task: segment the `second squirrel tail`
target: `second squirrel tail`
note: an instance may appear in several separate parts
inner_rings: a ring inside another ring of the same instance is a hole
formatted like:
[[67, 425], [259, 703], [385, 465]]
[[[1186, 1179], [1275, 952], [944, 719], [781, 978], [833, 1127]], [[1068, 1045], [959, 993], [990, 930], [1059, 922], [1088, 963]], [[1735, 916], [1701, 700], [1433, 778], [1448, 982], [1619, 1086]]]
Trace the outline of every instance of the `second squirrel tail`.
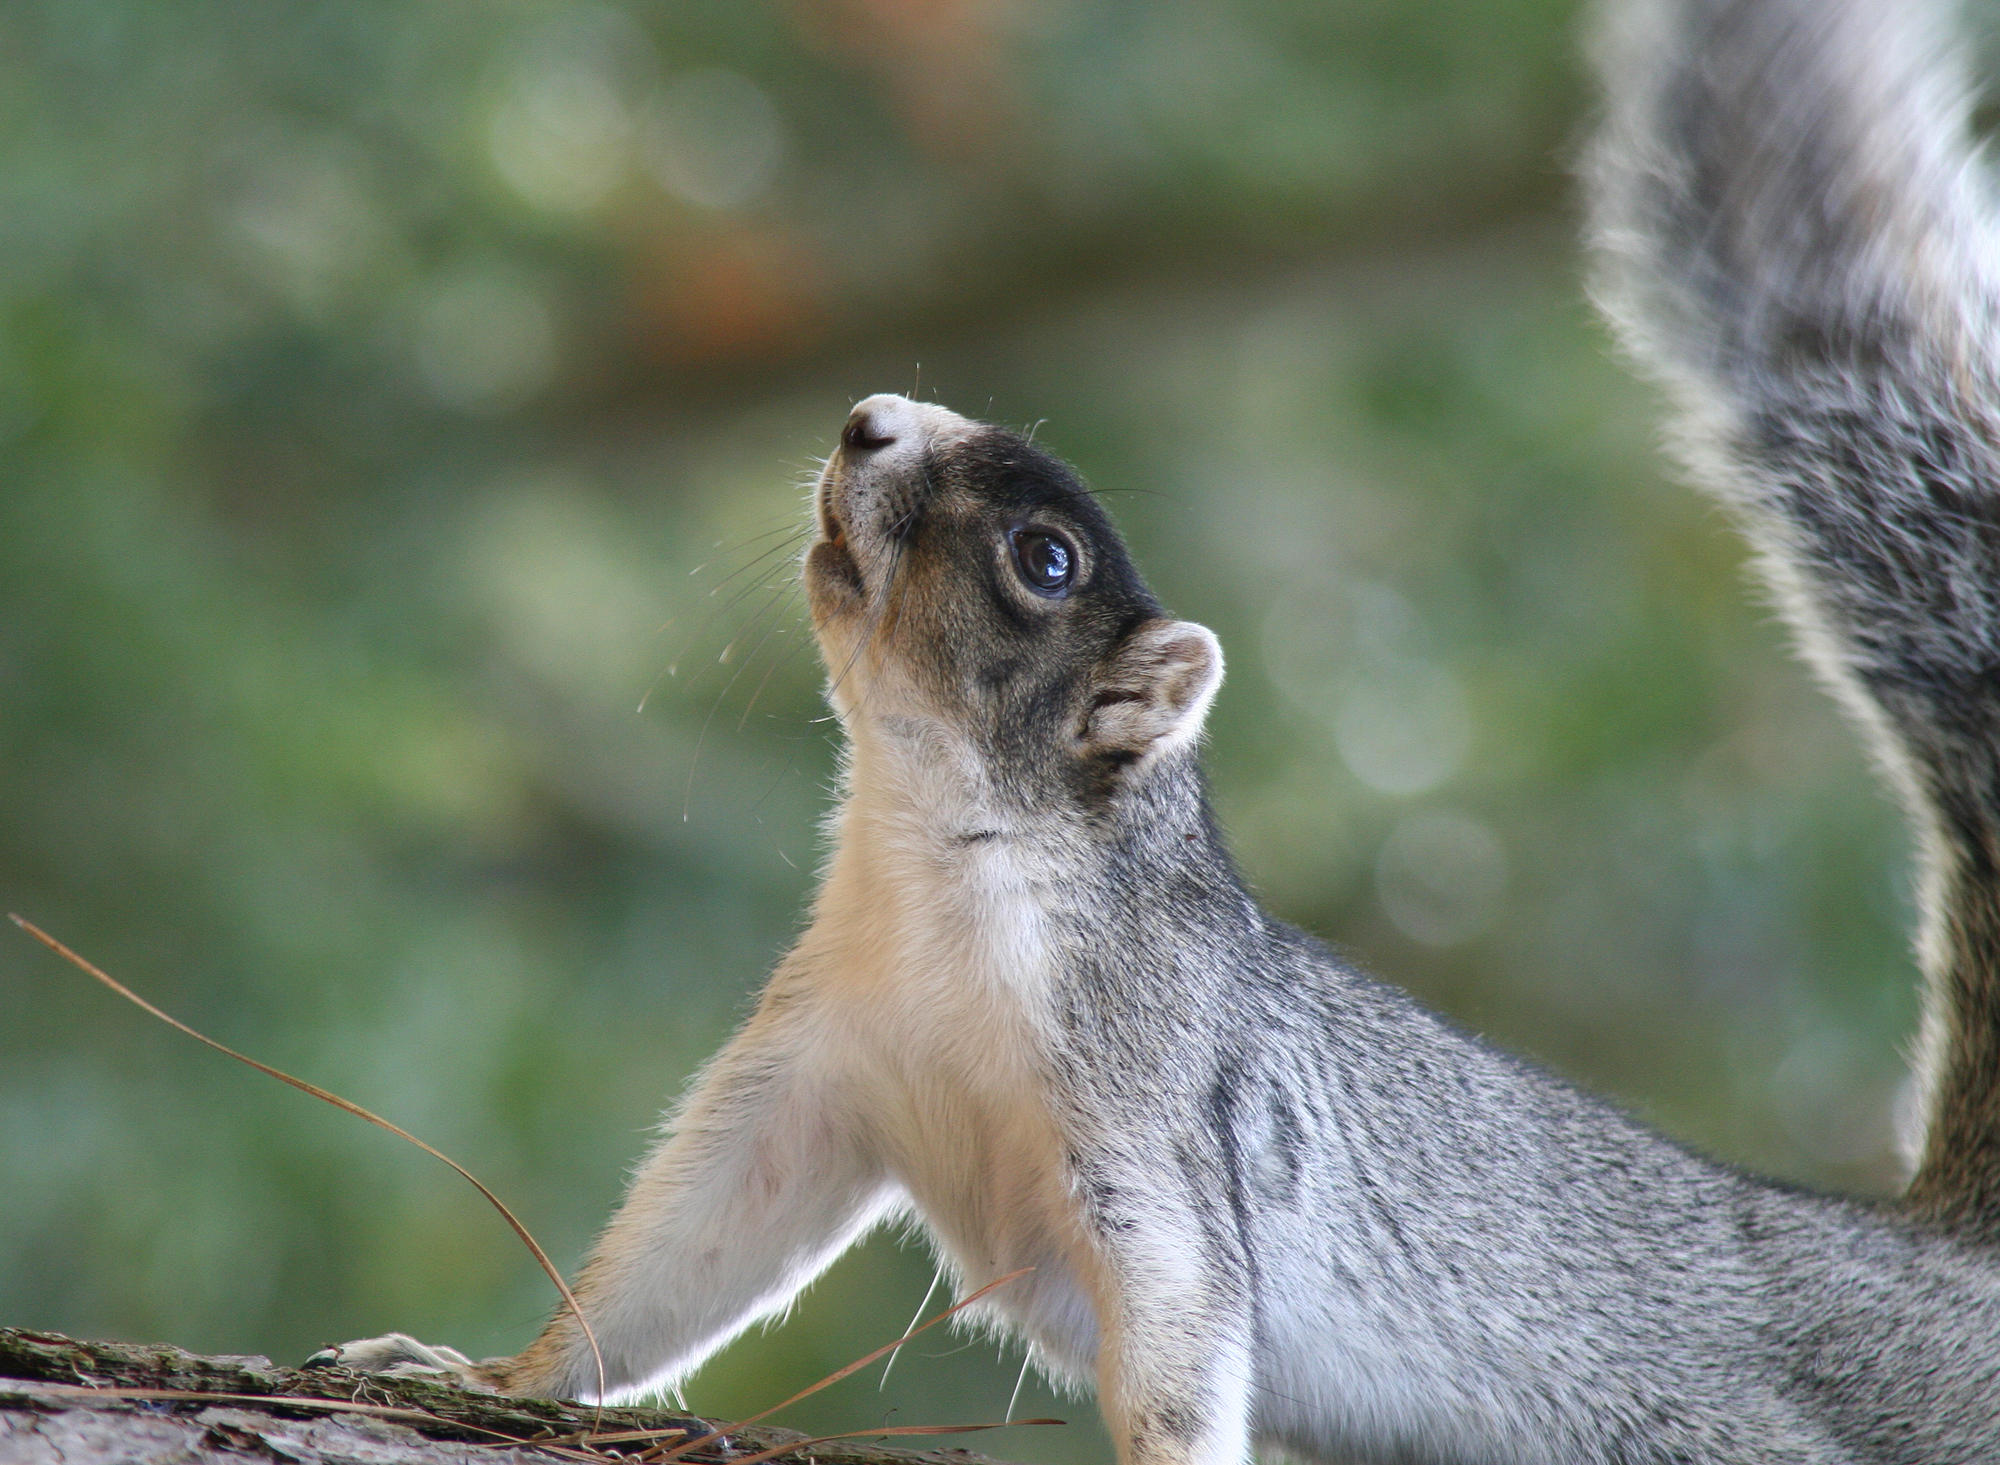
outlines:
[[1987, 202], [1974, 169], [1965, 98], [1933, 7], [1921, 0], [1649, 0], [1618, 10], [1602, 51], [1608, 117], [1587, 166], [1600, 300], [1628, 343], [1675, 392], [1688, 461], [1740, 514], [1807, 657], [1862, 729], [1905, 808], [1918, 840], [1922, 879], [1918, 952], [1928, 982], [1918, 1061], [1926, 1125], [1907, 1204], [1918, 1217], [1981, 1241], [2000, 1243], [2000, 369], [2000, 285]]

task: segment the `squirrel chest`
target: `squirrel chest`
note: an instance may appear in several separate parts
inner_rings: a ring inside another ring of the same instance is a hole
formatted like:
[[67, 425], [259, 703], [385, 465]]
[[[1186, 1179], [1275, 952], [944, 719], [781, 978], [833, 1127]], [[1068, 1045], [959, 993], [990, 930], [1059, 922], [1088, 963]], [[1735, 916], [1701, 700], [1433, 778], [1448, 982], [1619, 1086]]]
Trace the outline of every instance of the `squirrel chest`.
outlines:
[[1088, 1377], [1097, 1351], [1092, 1258], [1062, 1159], [1067, 1149], [1049, 1099], [1045, 1003], [1054, 971], [1047, 906], [1055, 876], [1050, 865], [936, 769], [914, 776], [906, 758], [891, 756], [858, 771], [839, 821], [836, 851], [801, 955], [810, 954], [807, 1000], [819, 1005], [847, 1052], [847, 1076], [888, 1169], [935, 1233], [966, 1291], [1027, 1267], [1034, 1270], [996, 1291], [986, 1308], [1025, 1330], [1057, 1372]]

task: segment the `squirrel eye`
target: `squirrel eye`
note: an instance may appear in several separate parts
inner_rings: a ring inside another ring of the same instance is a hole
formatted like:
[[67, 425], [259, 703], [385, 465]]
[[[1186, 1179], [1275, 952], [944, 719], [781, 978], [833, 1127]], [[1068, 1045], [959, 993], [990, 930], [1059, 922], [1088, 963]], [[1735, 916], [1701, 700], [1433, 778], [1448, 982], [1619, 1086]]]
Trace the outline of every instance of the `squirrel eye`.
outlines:
[[1015, 564], [1022, 578], [1031, 589], [1044, 596], [1058, 596], [1066, 590], [1074, 574], [1075, 554], [1067, 540], [1049, 531], [1029, 528], [1012, 530], [1010, 540]]

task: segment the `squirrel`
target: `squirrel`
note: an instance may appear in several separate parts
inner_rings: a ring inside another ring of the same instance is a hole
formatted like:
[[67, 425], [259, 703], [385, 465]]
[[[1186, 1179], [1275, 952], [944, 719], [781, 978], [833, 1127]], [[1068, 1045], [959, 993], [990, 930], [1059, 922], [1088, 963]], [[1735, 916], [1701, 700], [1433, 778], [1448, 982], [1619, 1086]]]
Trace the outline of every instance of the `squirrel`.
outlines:
[[1919, 0], [1648, 0], [1619, 8], [1600, 53], [1607, 114], [1586, 168], [1600, 298], [1630, 344], [1671, 384], [1698, 472], [1739, 510], [1809, 657], [1863, 728], [1916, 827], [1922, 864], [1926, 1130], [1913, 1183], [1887, 1203], [1822, 1196], [1732, 1172], [1458, 1030], [1259, 909], [1239, 878], [1208, 805], [1197, 743], [1224, 666], [1215, 636], [1160, 609], [1103, 510], [1064, 464], [1015, 434], [895, 396], [855, 406], [819, 479], [803, 579], [847, 749], [830, 855], [809, 924], [742, 1029], [703, 1070], [574, 1284], [602, 1352], [603, 1378], [572, 1315], [560, 1313], [520, 1355], [477, 1364], [397, 1334], [329, 1350], [321, 1361], [435, 1371], [509, 1392], [585, 1397], [663, 1385], [790, 1298], [862, 1233], [892, 1217], [920, 1220], [962, 1290], [1032, 1267], [979, 1304], [1058, 1380], [1094, 1386], [1124, 1465], [1240, 1465], [1258, 1442], [1314, 1459], [1603, 1462], [1960, 1462], [2000, 1459], [2000, 403], [1988, 211], [1971, 167], [1963, 94]]

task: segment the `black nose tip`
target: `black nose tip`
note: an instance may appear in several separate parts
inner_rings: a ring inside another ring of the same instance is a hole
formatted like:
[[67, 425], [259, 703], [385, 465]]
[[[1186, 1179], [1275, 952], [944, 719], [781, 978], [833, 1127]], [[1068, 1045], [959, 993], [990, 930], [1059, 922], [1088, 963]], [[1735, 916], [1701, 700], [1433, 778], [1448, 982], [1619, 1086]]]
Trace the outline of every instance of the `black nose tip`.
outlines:
[[876, 451], [891, 445], [895, 440], [894, 436], [883, 431], [871, 409], [864, 405], [853, 412], [841, 433], [841, 441], [844, 447], [853, 451]]

